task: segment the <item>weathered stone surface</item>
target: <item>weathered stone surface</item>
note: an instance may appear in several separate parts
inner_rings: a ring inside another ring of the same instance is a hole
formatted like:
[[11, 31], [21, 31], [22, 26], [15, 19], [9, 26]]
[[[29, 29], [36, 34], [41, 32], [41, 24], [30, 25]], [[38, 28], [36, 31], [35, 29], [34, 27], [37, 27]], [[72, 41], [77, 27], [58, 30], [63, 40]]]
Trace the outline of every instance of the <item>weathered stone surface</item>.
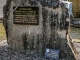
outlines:
[[[29, 54], [33, 54], [35, 56], [44, 56], [45, 50], [47, 48], [60, 49], [60, 59], [69, 60], [76, 60], [71, 50], [70, 49], [69, 45], [66, 43], [68, 43], [67, 36], [69, 33], [69, 22], [68, 11], [64, 4], [60, 2], [58, 1], [60, 0], [53, 0], [53, 4], [54, 2], [57, 3], [57, 5], [55, 4], [54, 3], [53, 7], [51, 3], [51, 7], [48, 5], [44, 5], [46, 4], [45, 1], [42, 5], [41, 1], [35, 1], [35, 0], [33, 1], [29, 0], [31, 1], [25, 0], [10, 0], [9, 4], [8, 1], [4, 7], [4, 22], [3, 21], [6, 30], [7, 38], [8, 46], [15, 50], [22, 52], [27, 52]], [[13, 19], [13, 6], [38, 6], [39, 8], [39, 25], [30, 25], [14, 24]], [[5, 6], [6, 6], [8, 7], [5, 8]]]

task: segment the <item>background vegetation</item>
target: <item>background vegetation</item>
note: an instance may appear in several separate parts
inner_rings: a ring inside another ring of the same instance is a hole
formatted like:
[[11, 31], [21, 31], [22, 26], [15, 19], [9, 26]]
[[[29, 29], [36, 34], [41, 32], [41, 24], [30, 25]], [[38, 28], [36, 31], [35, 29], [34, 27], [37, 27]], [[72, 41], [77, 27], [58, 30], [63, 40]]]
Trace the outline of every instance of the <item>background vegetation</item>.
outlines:
[[2, 40], [6, 40], [6, 37], [5, 30], [2, 23], [0, 23], [0, 43]]

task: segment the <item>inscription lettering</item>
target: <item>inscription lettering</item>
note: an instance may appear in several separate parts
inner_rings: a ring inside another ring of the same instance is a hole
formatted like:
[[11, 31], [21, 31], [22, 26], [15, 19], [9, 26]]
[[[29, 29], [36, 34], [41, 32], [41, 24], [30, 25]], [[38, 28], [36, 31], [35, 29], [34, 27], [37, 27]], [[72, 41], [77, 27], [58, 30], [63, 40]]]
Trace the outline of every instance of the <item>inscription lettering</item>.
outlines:
[[13, 18], [14, 22], [13, 20], [14, 24], [21, 24], [34, 25], [38, 25], [39, 24], [39, 20], [38, 7], [28, 7], [30, 6], [26, 7], [18, 7], [16, 8], [14, 5], [13, 9], [17, 8], [16, 9], [13, 13]]

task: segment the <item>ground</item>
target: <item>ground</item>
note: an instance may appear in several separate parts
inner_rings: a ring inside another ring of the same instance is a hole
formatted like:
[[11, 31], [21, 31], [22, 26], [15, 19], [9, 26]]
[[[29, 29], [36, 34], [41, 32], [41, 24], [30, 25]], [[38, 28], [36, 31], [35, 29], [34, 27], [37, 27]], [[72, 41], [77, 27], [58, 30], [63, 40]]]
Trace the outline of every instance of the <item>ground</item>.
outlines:
[[71, 35], [70, 33], [72, 40], [72, 42], [77, 51], [78, 56], [78, 60], [80, 60], [80, 28], [75, 28], [71, 27]]
[[75, 48], [76, 48], [78, 56], [78, 60], [80, 60], [80, 43], [73, 43]]

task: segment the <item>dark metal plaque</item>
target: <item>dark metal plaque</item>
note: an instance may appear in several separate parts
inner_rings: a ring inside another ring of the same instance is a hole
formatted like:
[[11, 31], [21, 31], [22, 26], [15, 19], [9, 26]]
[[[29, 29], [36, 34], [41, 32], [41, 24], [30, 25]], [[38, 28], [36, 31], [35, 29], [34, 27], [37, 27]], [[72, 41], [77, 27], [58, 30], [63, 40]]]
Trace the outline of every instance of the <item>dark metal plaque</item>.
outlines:
[[17, 6], [19, 7], [15, 6], [13, 8], [13, 20], [14, 24], [21, 24], [34, 25], [38, 25], [39, 23], [39, 12], [38, 14], [39, 8], [38, 7], [28, 6], [23, 6], [25, 7]]
[[54, 60], [59, 60], [59, 56], [60, 50], [50, 49], [47, 48], [45, 54], [45, 56], [43, 57], [48, 58]]

